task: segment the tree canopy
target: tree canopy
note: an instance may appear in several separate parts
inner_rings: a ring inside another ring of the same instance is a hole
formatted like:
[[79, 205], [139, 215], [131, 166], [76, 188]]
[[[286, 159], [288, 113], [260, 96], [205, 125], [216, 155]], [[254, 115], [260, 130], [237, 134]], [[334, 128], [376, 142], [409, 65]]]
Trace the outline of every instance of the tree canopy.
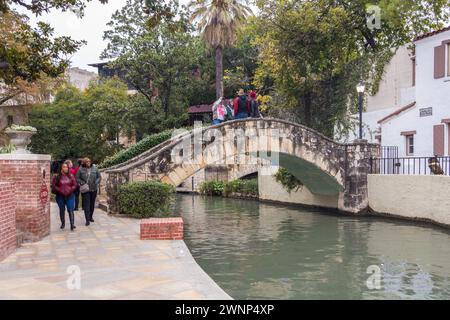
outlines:
[[[270, 85], [275, 104], [282, 109], [273, 109], [275, 116], [291, 115], [292, 119], [332, 136], [336, 125], [342, 123], [348, 127], [347, 119], [348, 106], [354, 106], [356, 84], [361, 80], [365, 81], [369, 92], [376, 93], [385, 67], [399, 46], [410, 43], [415, 35], [430, 29], [440, 27], [448, 18], [448, 1], [418, 1], [414, 0], [400, 1], [369, 1], [317, 0], [293, 1], [257, 0], [260, 13], [253, 21], [248, 30], [254, 37], [253, 44], [259, 48], [258, 67], [255, 74], [254, 84], [264, 91]], [[368, 15], [366, 9], [369, 4], [378, 5], [381, 10], [381, 28], [369, 28], [367, 23]]]
[[129, 107], [128, 103], [127, 86], [118, 79], [113, 78], [109, 80], [91, 84], [86, 91], [82, 92], [75, 87], [67, 86], [58, 91], [53, 102], [35, 107], [29, 116], [31, 125], [37, 128], [38, 132], [32, 139], [31, 150], [36, 153], [49, 153], [56, 159], [72, 159], [84, 156], [88, 156], [98, 162], [121, 148], [117, 141], [119, 132], [126, 132], [127, 127], [126, 114]]

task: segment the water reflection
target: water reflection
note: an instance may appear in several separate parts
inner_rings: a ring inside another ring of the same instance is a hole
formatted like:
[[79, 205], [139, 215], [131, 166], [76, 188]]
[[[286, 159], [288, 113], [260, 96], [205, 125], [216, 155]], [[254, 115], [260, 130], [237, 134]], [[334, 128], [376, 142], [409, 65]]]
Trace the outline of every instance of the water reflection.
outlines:
[[[449, 284], [450, 264], [450, 233], [444, 230], [384, 219], [356, 218], [327, 214], [318, 210], [302, 209], [253, 201], [180, 195], [176, 205], [186, 221], [186, 242], [197, 261], [218, 284], [234, 298], [244, 299], [423, 299], [450, 298]], [[378, 265], [381, 271], [381, 290], [369, 290], [365, 284], [369, 276], [366, 269], [371, 265]]]

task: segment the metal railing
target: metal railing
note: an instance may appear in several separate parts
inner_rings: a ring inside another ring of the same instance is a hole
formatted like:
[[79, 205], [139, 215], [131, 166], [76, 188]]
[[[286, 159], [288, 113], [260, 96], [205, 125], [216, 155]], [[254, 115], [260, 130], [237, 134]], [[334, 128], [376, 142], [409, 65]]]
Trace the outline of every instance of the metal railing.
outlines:
[[433, 157], [393, 157], [371, 158], [370, 161], [372, 174], [389, 174], [412, 175], [450, 175], [450, 156], [435, 156]]
[[381, 158], [398, 158], [398, 146], [381, 146]]

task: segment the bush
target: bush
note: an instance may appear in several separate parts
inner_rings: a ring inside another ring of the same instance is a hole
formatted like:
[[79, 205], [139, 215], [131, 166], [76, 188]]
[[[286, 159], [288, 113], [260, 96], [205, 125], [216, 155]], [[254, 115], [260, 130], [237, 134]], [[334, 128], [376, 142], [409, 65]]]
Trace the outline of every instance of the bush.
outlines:
[[201, 194], [210, 195], [214, 195], [219, 196], [223, 195], [224, 187], [224, 182], [222, 181], [211, 181], [207, 182], [203, 182], [200, 187], [200, 192]]
[[170, 214], [170, 209], [173, 201], [175, 190], [172, 186], [164, 183], [153, 181], [147, 181], [143, 182], [136, 182], [120, 186], [119, 188], [118, 197], [119, 212], [122, 214], [127, 214], [137, 218], [142, 218], [166, 216]]
[[165, 141], [171, 138], [172, 134], [174, 130], [167, 130], [156, 134], [150, 135], [144, 138], [136, 144], [124, 150], [120, 151], [114, 155], [106, 158], [98, 167], [101, 169], [108, 168], [120, 164], [129, 160], [135, 157]]
[[211, 181], [202, 183], [200, 187], [200, 194], [210, 195], [223, 196], [227, 197], [236, 194], [247, 196], [259, 196], [258, 186], [258, 182], [256, 178], [251, 180], [235, 180], [230, 182], [216, 181]]
[[250, 180], [236, 180], [229, 182], [225, 183], [224, 190], [224, 195], [227, 196], [234, 194], [238, 194], [248, 196], [258, 196], [259, 194], [258, 187], [258, 183], [257, 179], [252, 179]]

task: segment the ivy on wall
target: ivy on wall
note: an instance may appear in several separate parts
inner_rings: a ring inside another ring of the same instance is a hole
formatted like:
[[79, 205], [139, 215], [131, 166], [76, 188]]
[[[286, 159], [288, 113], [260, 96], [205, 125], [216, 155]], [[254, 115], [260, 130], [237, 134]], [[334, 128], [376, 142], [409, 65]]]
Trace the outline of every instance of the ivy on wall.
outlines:
[[300, 189], [303, 185], [301, 181], [298, 179], [286, 169], [280, 167], [278, 171], [274, 176], [277, 182], [279, 183], [290, 193], [294, 190], [296, 191]]

